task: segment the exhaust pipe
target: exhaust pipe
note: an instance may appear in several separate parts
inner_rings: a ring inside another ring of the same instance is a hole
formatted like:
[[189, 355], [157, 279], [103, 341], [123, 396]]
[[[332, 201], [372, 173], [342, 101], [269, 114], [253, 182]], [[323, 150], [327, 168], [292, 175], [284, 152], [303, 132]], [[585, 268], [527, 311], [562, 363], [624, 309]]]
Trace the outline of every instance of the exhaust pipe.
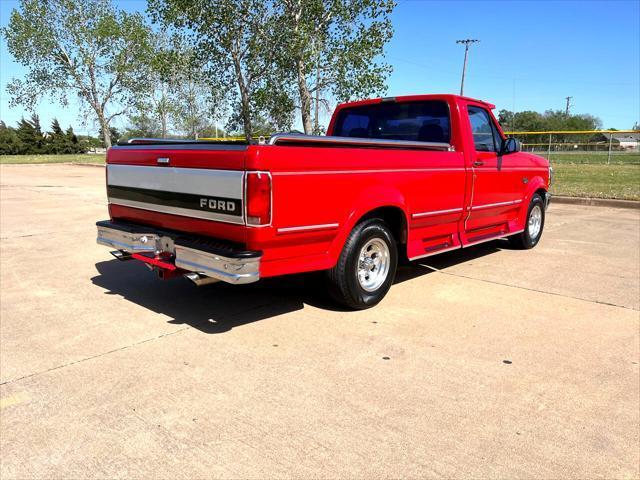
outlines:
[[132, 254], [126, 251], [122, 250], [113, 250], [115, 251], [110, 251], [110, 254], [120, 261], [124, 261], [131, 260], [132, 258]]
[[216, 279], [216, 278], [204, 276], [199, 274], [195, 272], [190, 272], [183, 275], [186, 279], [190, 280], [193, 284], [197, 286], [201, 286], [205, 285], [219, 282], [220, 280]]

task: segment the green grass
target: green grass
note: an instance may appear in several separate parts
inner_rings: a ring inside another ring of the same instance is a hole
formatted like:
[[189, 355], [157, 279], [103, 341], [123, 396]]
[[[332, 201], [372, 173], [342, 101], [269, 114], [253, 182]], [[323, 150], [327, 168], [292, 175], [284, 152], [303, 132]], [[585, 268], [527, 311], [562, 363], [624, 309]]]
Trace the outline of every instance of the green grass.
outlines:
[[[616, 162], [612, 161], [611, 165], [602, 164], [602, 158], [606, 163], [606, 154], [597, 153], [593, 154], [585, 154], [567, 153], [563, 154], [553, 153], [551, 159], [555, 174], [555, 180], [551, 190], [553, 194], [583, 197], [628, 199], [633, 200], [640, 200], [640, 154], [619, 154], [615, 156]], [[87, 163], [104, 164], [104, 155], [82, 154], [80, 155], [11, 155], [0, 156], [0, 164], [73, 163]]]
[[554, 173], [554, 183], [550, 189], [553, 194], [580, 197], [627, 199], [628, 200], [640, 200], [640, 165], [620, 164], [603, 165], [587, 164], [573, 164], [553, 163]]
[[[607, 151], [601, 152], [552, 152], [550, 156], [550, 160], [552, 164], [560, 163], [581, 164], [607, 164], [608, 158]], [[640, 165], [640, 153], [620, 152], [612, 152], [610, 160], [610, 164], [631, 164]], [[535, 154], [548, 159], [547, 151], [543, 152], [532, 152]]]
[[0, 164], [35, 164], [58, 163], [81, 163], [104, 164], [105, 158], [105, 154], [66, 154], [64, 155], [0, 155]]

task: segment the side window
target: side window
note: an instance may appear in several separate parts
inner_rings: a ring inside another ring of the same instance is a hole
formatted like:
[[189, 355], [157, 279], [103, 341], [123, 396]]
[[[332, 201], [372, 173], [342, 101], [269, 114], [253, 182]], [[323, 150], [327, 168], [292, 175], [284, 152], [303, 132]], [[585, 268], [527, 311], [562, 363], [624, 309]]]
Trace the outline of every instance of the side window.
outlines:
[[502, 152], [503, 147], [503, 143], [504, 141], [500, 134], [498, 129], [494, 123], [495, 122], [491, 122], [493, 133], [495, 149], [498, 153]]
[[482, 108], [474, 106], [469, 106], [467, 108], [473, 136], [476, 151], [493, 152], [499, 152], [503, 141], [497, 129], [493, 123], [487, 111]]

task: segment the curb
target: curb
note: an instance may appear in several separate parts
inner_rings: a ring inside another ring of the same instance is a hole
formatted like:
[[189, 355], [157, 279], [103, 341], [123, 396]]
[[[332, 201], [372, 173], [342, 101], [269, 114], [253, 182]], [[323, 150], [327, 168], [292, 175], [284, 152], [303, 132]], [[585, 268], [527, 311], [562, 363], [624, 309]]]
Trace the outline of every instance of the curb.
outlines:
[[640, 201], [630, 200], [611, 199], [599, 198], [588, 198], [552, 195], [550, 204], [551, 203], [567, 204], [589, 206], [610, 207], [619, 208], [640, 209]]
[[73, 163], [65, 163], [65, 165], [74, 165], [88, 167], [105, 167], [106, 164], [90, 163], [75, 163], [71, 162]]
[[42, 163], [6, 163], [0, 164], [4, 167], [8, 166], [11, 167], [16, 167], [31, 166], [40, 167], [53, 165], [76, 166], [104, 167], [105, 167], [105, 164], [82, 162], [44, 162]]

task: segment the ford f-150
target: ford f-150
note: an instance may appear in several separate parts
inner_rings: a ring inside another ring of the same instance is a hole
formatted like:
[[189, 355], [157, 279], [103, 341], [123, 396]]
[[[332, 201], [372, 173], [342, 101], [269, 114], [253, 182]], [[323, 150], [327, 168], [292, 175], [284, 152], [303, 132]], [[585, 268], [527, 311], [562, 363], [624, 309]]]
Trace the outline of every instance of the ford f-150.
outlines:
[[547, 159], [521, 151], [519, 142], [504, 135], [492, 112], [493, 104], [457, 95], [421, 95], [358, 101], [337, 106], [325, 136], [277, 133], [267, 141], [253, 143], [148, 139], [134, 139], [108, 149], [106, 171], [110, 220], [97, 222], [97, 242], [115, 249], [112, 253], [117, 259], [143, 261], [162, 278], [185, 276], [197, 285], [219, 281], [237, 284], [250, 283], [266, 277], [325, 269], [329, 290], [338, 301], [352, 309], [370, 308], [383, 298], [393, 282], [399, 259], [413, 260], [507, 236], [517, 248], [533, 248], [541, 238], [549, 199], [550, 169]]

